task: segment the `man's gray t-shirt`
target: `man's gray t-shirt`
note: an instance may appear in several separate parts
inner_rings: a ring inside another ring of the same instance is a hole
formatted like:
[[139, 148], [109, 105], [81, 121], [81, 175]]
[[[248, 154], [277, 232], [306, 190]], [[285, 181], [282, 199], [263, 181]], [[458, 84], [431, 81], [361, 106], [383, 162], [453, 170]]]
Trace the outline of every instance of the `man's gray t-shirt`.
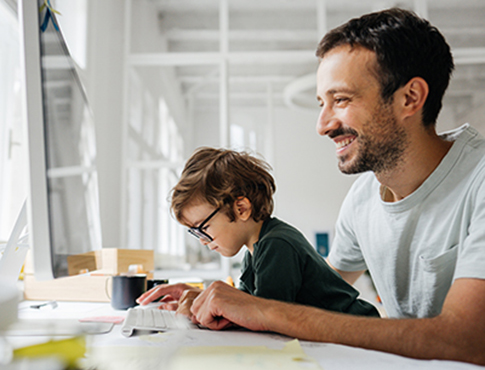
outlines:
[[353, 185], [342, 206], [336, 228], [336, 233], [329, 257], [330, 263], [338, 269], [346, 271], [356, 271], [368, 269], [389, 317], [400, 318], [404, 317], [413, 318], [432, 317], [439, 314], [451, 284], [458, 278], [474, 278], [485, 279], [485, 139], [474, 129], [466, 125], [442, 135], [454, 144], [435, 170], [415, 192], [400, 201], [391, 203], [383, 201], [380, 195], [381, 185], [371, 172], [361, 175]]

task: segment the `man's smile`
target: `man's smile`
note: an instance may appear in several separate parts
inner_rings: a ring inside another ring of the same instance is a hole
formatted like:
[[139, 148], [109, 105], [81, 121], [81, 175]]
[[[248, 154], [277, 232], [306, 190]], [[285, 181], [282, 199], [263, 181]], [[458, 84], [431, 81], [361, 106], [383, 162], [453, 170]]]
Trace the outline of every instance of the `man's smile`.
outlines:
[[333, 140], [336, 145], [337, 153], [340, 153], [344, 151], [356, 138], [357, 137], [353, 135], [351, 136], [338, 137], [338, 138]]

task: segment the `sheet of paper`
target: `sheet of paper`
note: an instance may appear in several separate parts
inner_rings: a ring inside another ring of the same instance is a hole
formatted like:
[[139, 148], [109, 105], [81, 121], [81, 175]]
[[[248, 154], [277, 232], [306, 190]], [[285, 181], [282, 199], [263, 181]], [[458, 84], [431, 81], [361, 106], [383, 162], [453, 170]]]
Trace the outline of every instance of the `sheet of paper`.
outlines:
[[169, 370], [168, 365], [172, 350], [168, 347], [144, 346], [105, 346], [90, 348], [84, 360], [81, 365], [81, 369], [112, 370]]
[[223, 370], [246, 370], [250, 368], [288, 370], [315, 369], [322, 369], [315, 360], [307, 356], [299, 344], [298, 340], [292, 340], [286, 344], [282, 349], [274, 349], [263, 346], [204, 346], [188, 347], [182, 348], [175, 353], [170, 368], [172, 370], [198, 369]]

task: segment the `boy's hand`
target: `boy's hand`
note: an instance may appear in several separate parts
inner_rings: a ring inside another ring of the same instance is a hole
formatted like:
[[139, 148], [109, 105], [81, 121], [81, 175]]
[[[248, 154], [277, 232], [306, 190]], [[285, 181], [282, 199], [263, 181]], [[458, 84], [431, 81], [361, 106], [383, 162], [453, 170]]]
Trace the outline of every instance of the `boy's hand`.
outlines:
[[156, 300], [161, 297], [163, 297], [160, 301], [162, 308], [169, 310], [177, 310], [179, 303], [179, 301], [185, 291], [189, 290], [192, 291], [201, 292], [200, 288], [196, 288], [186, 284], [179, 283], [177, 284], [164, 284], [156, 286], [150, 290], [146, 292], [137, 298], [136, 302], [141, 305], [146, 305]]
[[193, 302], [199, 295], [202, 291], [200, 290], [190, 289], [184, 291], [178, 302], [177, 314], [182, 314], [191, 318], [194, 323], [198, 323], [190, 310], [192, 306]]

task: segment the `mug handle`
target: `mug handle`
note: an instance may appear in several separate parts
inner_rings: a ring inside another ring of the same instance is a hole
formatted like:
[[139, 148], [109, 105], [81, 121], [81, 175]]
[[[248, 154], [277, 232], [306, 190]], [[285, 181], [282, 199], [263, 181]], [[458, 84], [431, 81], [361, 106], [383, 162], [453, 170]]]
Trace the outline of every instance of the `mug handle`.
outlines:
[[[112, 281], [112, 276], [111, 276], [107, 278], [105, 282], [105, 292], [107, 296], [109, 299], [110, 300], [111, 300], [111, 296], [109, 292], [108, 285], [109, 285], [109, 281], [113, 282]], [[111, 287], [112, 289], [112, 285], [111, 283]]]

